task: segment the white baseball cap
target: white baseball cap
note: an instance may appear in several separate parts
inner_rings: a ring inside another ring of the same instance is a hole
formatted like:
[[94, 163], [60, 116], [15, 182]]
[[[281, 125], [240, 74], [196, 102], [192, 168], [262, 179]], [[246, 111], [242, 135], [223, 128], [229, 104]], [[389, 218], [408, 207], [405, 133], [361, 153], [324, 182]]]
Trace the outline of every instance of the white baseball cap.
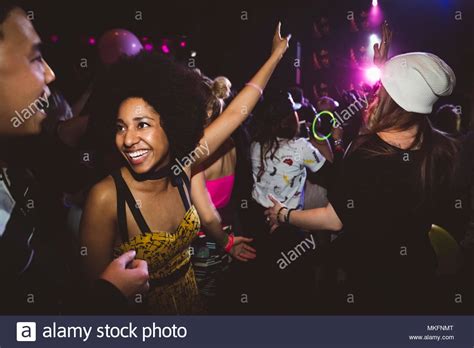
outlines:
[[394, 101], [406, 111], [424, 114], [430, 114], [434, 104], [440, 96], [446, 96], [451, 94], [455, 85], [456, 79], [453, 70], [441, 59], [434, 54], [421, 52], [413, 52], [395, 56], [386, 62], [381, 70], [381, 82], [385, 89]]

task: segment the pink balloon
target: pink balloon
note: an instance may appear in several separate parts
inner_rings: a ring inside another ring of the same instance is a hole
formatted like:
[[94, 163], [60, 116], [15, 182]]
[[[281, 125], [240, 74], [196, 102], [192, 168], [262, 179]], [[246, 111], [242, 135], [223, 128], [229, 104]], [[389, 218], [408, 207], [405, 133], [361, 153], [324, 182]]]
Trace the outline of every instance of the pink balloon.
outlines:
[[108, 65], [115, 63], [121, 56], [132, 56], [138, 54], [143, 48], [143, 47], [139, 40], [134, 34], [127, 30], [123, 29], [112, 29], [103, 34], [99, 40], [98, 46], [99, 56], [103, 64]]

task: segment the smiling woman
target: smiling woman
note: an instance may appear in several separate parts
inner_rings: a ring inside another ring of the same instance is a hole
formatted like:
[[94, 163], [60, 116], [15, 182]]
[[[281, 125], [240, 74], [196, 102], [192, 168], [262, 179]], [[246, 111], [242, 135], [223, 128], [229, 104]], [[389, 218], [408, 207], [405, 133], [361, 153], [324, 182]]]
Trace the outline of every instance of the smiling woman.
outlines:
[[100, 102], [94, 112], [101, 125], [107, 141], [114, 144], [125, 166], [98, 184], [91, 190], [81, 224], [82, 241], [87, 248], [86, 269], [92, 278], [97, 277], [113, 255], [117, 256], [132, 249], [137, 251], [137, 258], [146, 260], [149, 265], [151, 290], [145, 297], [145, 306], [136, 305], [135, 311], [145, 313], [190, 313], [198, 311], [197, 290], [193, 272], [189, 265], [189, 253], [187, 247], [199, 229], [199, 217], [190, 202], [189, 179], [185, 172], [173, 177], [169, 173], [173, 157], [184, 156], [194, 148], [202, 135], [207, 97], [202, 88], [202, 81], [197, 74], [161, 56], [147, 53], [143, 53], [132, 59], [127, 59], [115, 65], [99, 86]]
[[[274, 70], [288, 46], [289, 38], [281, 39], [279, 25], [274, 35], [272, 54], [246, 87], [237, 96], [219, 118], [203, 130], [207, 116], [206, 109], [211, 94], [199, 74], [159, 55], [143, 52], [134, 57], [125, 59], [113, 66], [97, 87], [99, 94], [93, 114], [97, 121], [98, 130], [104, 135], [104, 145], [115, 143], [115, 149], [121, 155], [124, 165], [92, 188], [88, 197], [81, 223], [81, 241], [86, 250], [85, 269], [91, 279], [97, 278], [112, 258], [131, 250], [136, 250], [138, 258], [147, 261], [150, 275], [150, 290], [143, 301], [140, 296], [131, 306], [138, 313], [181, 314], [201, 312], [194, 272], [191, 265], [189, 248], [200, 229], [200, 220], [192, 201], [200, 202], [203, 194], [201, 190], [191, 189], [190, 184], [191, 169], [188, 165], [180, 171], [173, 170], [174, 158], [183, 158], [190, 154], [197, 154], [196, 146], [207, 148], [207, 153], [202, 156], [194, 156], [192, 166], [202, 162], [208, 155], [212, 155], [250, 113]], [[225, 251], [232, 253], [233, 247], [244, 241], [228, 236], [221, 230]]]
[[[161, 55], [145, 52], [132, 59], [125, 59], [113, 66], [111, 72], [100, 81], [97, 88], [100, 92], [92, 115], [98, 120], [98, 127], [104, 136], [103, 145], [108, 146], [114, 143], [113, 139], [121, 134], [131, 135], [123, 130], [129, 128], [124, 122], [124, 114], [131, 115], [136, 129], [145, 129], [152, 121], [161, 128], [160, 140], [166, 132], [169, 143], [169, 147], [174, 153], [170, 155], [180, 158], [186, 155], [193, 150], [202, 135], [206, 104], [208, 96], [202, 86], [203, 82], [199, 75]], [[117, 129], [123, 126], [121, 132]]]
[[141, 98], [129, 98], [122, 103], [119, 109], [117, 120], [117, 130], [115, 138], [116, 147], [122, 154], [135, 173], [142, 174], [161, 167], [169, 162], [170, 158], [169, 143], [162, 125], [160, 115]]

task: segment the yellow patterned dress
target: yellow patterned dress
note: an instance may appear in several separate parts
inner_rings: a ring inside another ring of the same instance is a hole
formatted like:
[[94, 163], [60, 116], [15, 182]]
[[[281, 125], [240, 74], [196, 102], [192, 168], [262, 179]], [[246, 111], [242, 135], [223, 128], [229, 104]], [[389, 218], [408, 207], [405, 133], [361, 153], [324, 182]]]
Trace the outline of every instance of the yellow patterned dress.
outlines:
[[[113, 176], [117, 190], [117, 213], [120, 231], [123, 243], [114, 249], [114, 256], [116, 257], [129, 250], [135, 250], [137, 254], [136, 258], [146, 260], [149, 268], [150, 282], [150, 291], [144, 295], [143, 303], [139, 303], [134, 299], [133, 307], [140, 312], [148, 314], [191, 314], [200, 312], [199, 294], [190, 260], [190, 245], [200, 229], [200, 221], [195, 207], [191, 206], [184, 191], [183, 182], [187, 184], [189, 193], [189, 178], [180, 177], [177, 183], [182, 200], [187, 210], [183, 219], [174, 233], [159, 231], [151, 232], [136, 204], [134, 199], [120, 172], [115, 172]], [[126, 227], [125, 203], [127, 203], [142, 233], [129, 239]]]

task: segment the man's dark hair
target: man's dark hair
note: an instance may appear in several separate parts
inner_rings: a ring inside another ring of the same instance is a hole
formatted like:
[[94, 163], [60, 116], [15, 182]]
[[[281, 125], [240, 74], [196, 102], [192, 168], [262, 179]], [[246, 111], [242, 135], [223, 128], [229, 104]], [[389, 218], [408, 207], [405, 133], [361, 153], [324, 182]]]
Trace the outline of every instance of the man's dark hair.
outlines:
[[[15, 1], [3, 0], [0, 3], [0, 25], [2, 25], [8, 17], [11, 11], [15, 9], [16, 8], [21, 8], [19, 4]], [[0, 27], [0, 39], [4, 39], [3, 38], [4, 35]]]
[[21, 8], [20, 4], [16, 1], [2, 0], [0, 4], [0, 24], [4, 24], [3, 23], [6, 19], [11, 11], [16, 8]]

